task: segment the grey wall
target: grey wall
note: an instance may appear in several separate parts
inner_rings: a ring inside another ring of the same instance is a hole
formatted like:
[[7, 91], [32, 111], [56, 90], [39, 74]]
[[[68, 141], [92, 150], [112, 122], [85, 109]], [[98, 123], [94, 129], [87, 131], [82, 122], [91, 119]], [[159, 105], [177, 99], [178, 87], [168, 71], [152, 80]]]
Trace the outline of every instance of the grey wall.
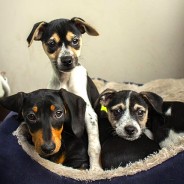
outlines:
[[77, 0], [39, 0], [19, 0], [15, 1], [7, 0], [0, 2], [0, 21], [1, 25], [0, 44], [0, 70], [6, 71], [13, 93], [20, 91], [31, 91], [35, 89], [46, 87], [51, 74], [51, 66], [47, 57], [44, 53], [40, 42], [34, 42], [30, 48], [27, 47], [26, 39], [34, 23], [44, 20], [49, 21], [58, 18], [71, 18], [75, 16], [81, 17], [95, 27], [100, 33], [100, 37], [91, 37], [87, 35], [83, 35], [83, 44], [82, 53], [80, 61], [87, 69], [90, 76], [103, 78], [107, 80], [120, 81], [132, 81], [141, 83], [160, 78], [179, 78], [184, 77], [184, 0], [131, 0]]

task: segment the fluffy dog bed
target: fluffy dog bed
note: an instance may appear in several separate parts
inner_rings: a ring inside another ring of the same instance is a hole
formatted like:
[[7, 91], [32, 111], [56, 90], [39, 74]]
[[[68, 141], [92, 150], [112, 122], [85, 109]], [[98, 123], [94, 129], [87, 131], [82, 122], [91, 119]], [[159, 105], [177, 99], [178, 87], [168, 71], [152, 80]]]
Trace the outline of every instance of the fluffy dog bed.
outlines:
[[[16, 119], [18, 114], [11, 112], [0, 126], [0, 183], [5, 184], [42, 184], [40, 183], [49, 184], [88, 183], [105, 184], [109, 183], [128, 184], [141, 183], [158, 184], [162, 183], [173, 184], [179, 184], [183, 183], [184, 175], [184, 138], [180, 137], [178, 144], [170, 147], [161, 149], [159, 153], [151, 155], [143, 160], [133, 163], [128, 164], [126, 167], [120, 167], [116, 169], [108, 171], [101, 171], [77, 170], [59, 165], [44, 159], [39, 156], [28, 142], [26, 138], [27, 129], [24, 124], [19, 124]], [[177, 79], [179, 80], [169, 79], [152, 81], [141, 86], [133, 84], [129, 84], [109, 82], [95, 79], [94, 81], [100, 92], [107, 88], [112, 88], [117, 90], [128, 89], [138, 91], [151, 91], [156, 93], [163, 97], [164, 100], [169, 100], [184, 101], [184, 79]]]

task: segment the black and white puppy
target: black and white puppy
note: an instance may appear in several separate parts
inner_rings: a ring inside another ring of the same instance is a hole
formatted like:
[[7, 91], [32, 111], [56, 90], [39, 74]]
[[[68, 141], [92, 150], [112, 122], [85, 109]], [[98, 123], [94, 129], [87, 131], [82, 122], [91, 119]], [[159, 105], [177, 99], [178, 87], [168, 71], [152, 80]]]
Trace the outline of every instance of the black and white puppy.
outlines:
[[117, 92], [113, 90], [107, 90], [102, 93], [100, 98], [101, 104], [107, 107], [108, 113], [108, 118], [117, 135], [125, 139], [130, 140], [134, 140], [140, 137], [143, 132], [149, 137], [155, 140], [161, 147], [168, 146], [172, 144], [177, 142], [179, 137], [184, 135], [184, 102], [169, 101], [165, 101], [158, 95], [154, 93], [150, 92], [142, 92], [138, 93], [133, 91], [121, 91]]
[[103, 169], [109, 169], [116, 168], [120, 166], [124, 166], [129, 163], [137, 161], [144, 158], [160, 149], [159, 145], [154, 141], [148, 138], [143, 132], [148, 116], [148, 106], [142, 97], [138, 93], [131, 91], [123, 91], [117, 92], [113, 90], [105, 90], [100, 96], [96, 103], [96, 111], [98, 115], [100, 141], [101, 145], [101, 163]]
[[87, 105], [86, 108], [86, 126], [88, 134], [89, 142], [89, 146], [88, 150], [90, 158], [90, 169], [99, 169], [99, 163], [100, 145], [99, 141], [97, 116], [93, 109], [93, 105], [99, 95], [97, 90], [94, 84], [88, 75], [86, 69], [78, 62], [81, 50], [82, 44], [82, 34], [86, 33], [92, 36], [99, 36], [98, 32], [91, 26], [81, 18], [74, 17], [71, 20], [67, 19], [57, 19], [52, 21], [48, 23], [43, 21], [35, 24], [30, 34], [27, 39], [29, 47], [34, 40], [41, 41], [45, 52], [49, 58], [51, 62], [53, 70], [53, 75], [49, 84], [47, 88], [54, 89], [58, 89], [63, 88], [83, 98]]

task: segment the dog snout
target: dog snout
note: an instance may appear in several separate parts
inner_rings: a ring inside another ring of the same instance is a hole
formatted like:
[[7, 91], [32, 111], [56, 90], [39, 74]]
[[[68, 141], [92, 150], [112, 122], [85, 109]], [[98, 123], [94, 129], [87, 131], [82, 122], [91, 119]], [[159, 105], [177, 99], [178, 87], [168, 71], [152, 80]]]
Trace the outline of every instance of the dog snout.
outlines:
[[136, 127], [132, 126], [128, 125], [130, 126], [127, 126], [124, 128], [126, 133], [129, 135], [133, 135], [134, 134], [138, 132], [136, 131], [138, 131]]
[[41, 147], [42, 151], [46, 154], [50, 154], [55, 150], [56, 146], [53, 142], [48, 142], [50, 143], [44, 143]]
[[72, 56], [62, 56], [60, 59], [63, 65], [68, 67], [68, 66], [72, 65], [73, 61]]

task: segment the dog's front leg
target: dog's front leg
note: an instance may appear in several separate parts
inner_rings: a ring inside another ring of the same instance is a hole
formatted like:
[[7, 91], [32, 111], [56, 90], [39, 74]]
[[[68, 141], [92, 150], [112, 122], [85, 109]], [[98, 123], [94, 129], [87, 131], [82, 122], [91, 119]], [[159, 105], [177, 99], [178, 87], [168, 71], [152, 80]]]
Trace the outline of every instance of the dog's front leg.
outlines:
[[100, 154], [101, 148], [99, 140], [99, 136], [98, 123], [97, 116], [92, 107], [90, 106], [92, 105], [87, 104], [86, 109], [85, 117], [86, 127], [88, 134], [88, 152], [90, 160], [90, 169], [92, 170], [96, 170], [100, 169]]
[[90, 160], [90, 169], [94, 170], [99, 169], [100, 169], [100, 152], [101, 148], [99, 138], [98, 122], [96, 113], [95, 112], [92, 107], [88, 97], [87, 90], [87, 74], [86, 69], [82, 66], [77, 66], [71, 73], [69, 88], [69, 91], [83, 98], [87, 105], [86, 108], [85, 119], [87, 132], [88, 134], [88, 152]]

